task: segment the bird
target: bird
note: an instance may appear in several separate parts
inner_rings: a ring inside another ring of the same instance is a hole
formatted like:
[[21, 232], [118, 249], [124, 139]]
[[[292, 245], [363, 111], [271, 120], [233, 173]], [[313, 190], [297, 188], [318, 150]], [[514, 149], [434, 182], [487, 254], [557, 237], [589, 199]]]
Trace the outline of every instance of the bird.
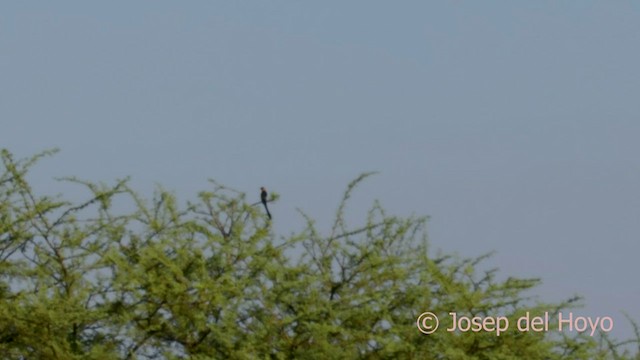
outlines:
[[271, 217], [272, 218], [267, 205], [267, 197], [268, 195], [265, 187], [261, 187], [260, 189], [261, 191], [260, 198], [261, 196], [261, 201], [265, 208], [268, 217], [271, 221]]

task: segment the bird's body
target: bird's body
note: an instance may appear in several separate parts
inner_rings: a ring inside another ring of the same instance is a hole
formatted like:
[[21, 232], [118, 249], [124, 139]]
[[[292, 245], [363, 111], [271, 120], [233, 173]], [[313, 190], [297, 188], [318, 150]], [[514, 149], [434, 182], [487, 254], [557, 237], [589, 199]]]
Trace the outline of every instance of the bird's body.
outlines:
[[263, 187], [261, 187], [261, 193], [260, 195], [262, 204], [264, 205], [268, 218], [270, 219], [272, 218], [267, 205], [267, 200], [268, 194], [265, 188]]

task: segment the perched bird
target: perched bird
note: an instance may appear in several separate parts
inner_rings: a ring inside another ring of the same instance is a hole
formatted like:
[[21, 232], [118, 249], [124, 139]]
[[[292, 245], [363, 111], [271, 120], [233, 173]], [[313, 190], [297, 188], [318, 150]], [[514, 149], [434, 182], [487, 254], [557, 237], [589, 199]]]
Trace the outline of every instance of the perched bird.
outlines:
[[271, 220], [271, 218], [272, 218], [267, 205], [267, 197], [268, 195], [266, 189], [263, 187], [261, 187], [261, 192], [260, 197], [261, 195], [261, 201], [264, 206], [269, 219]]

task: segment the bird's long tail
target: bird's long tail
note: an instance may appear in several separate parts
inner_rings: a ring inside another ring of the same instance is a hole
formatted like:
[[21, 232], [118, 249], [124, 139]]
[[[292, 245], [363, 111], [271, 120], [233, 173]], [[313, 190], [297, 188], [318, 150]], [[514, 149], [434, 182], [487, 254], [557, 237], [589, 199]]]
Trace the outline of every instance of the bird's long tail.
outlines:
[[270, 221], [272, 218], [272, 217], [269, 211], [268, 207], [266, 203], [263, 203], [264, 206], [268, 217]]

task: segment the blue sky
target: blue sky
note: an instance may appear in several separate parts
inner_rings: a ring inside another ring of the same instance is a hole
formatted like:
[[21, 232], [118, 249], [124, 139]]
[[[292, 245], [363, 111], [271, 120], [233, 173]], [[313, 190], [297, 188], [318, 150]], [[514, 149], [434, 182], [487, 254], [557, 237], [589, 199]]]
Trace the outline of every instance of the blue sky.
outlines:
[[224, 1], [3, 2], [0, 6], [0, 145], [23, 157], [57, 146], [62, 152], [38, 165], [33, 181], [42, 192], [75, 191], [54, 182], [53, 177], [72, 175], [100, 182], [131, 175], [134, 186], [147, 194], [159, 183], [187, 200], [206, 187], [209, 177], [258, 197], [260, 185], [282, 195], [272, 207], [276, 232], [283, 235], [302, 229], [299, 207], [325, 225], [331, 220], [346, 184], [364, 170], [381, 172], [361, 186], [348, 209], [354, 220], [363, 219], [367, 207], [377, 198], [394, 214], [430, 215], [429, 234], [432, 248], [469, 257], [497, 250], [486, 266], [498, 266], [504, 276], [542, 277], [544, 283], [535, 292], [542, 300], [559, 301], [578, 293], [586, 297], [586, 307], [575, 312], [589, 316], [614, 316], [616, 335], [631, 335], [621, 309], [640, 321], [640, 261], [640, 119], [640, 8], [639, 3], [583, 1], [487, 2], [455, 1], [252, 2]]

